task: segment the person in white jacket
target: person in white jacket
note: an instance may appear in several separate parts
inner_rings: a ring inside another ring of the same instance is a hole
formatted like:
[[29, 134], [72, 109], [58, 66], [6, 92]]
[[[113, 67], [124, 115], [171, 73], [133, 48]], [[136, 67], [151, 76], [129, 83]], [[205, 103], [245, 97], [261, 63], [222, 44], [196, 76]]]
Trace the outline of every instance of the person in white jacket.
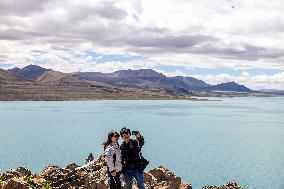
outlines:
[[121, 189], [121, 184], [120, 177], [122, 169], [121, 154], [121, 152], [120, 147], [118, 143], [119, 135], [117, 132], [113, 131], [111, 131], [108, 135], [107, 141], [104, 144], [103, 142], [104, 147], [104, 151], [105, 159], [107, 164], [108, 170], [108, 175], [110, 179], [110, 189]]

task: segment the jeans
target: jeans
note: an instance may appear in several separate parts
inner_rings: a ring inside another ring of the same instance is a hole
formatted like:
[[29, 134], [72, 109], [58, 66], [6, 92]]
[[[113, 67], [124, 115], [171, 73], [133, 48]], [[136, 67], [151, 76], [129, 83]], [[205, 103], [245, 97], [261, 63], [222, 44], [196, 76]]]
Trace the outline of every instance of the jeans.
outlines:
[[134, 177], [137, 183], [138, 188], [141, 189], [145, 189], [144, 182], [144, 177], [143, 172], [140, 171], [136, 169], [134, 170], [126, 170], [123, 172], [126, 184], [126, 189], [132, 189], [133, 179]]
[[108, 174], [108, 175], [110, 179], [110, 189], [121, 189], [120, 173], [121, 172], [117, 172], [116, 175], [116, 176], [113, 177], [109, 171]]

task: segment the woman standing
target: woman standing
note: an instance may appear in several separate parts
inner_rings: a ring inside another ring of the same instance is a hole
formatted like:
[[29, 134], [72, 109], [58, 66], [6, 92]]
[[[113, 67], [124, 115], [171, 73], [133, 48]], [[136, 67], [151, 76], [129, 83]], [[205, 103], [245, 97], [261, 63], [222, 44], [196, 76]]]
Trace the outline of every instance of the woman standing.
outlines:
[[104, 149], [105, 159], [107, 164], [108, 170], [108, 175], [110, 179], [110, 189], [121, 189], [121, 184], [120, 177], [122, 168], [121, 157], [121, 151], [118, 143], [119, 135], [117, 132], [111, 131], [108, 135], [107, 141], [102, 145], [104, 145]]

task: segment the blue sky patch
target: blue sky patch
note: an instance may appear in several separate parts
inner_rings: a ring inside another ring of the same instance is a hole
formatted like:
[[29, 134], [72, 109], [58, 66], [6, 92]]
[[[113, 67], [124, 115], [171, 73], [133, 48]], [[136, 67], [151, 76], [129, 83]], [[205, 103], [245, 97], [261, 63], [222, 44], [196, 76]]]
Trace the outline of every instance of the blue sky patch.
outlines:
[[98, 64], [102, 64], [106, 62], [116, 61], [125, 62], [136, 60], [140, 60], [145, 58], [141, 56], [124, 55], [107, 55], [99, 54], [93, 51], [85, 51], [86, 55], [88, 56], [92, 56], [96, 62]]
[[11, 64], [0, 63], [0, 68], [10, 68], [11, 66]]

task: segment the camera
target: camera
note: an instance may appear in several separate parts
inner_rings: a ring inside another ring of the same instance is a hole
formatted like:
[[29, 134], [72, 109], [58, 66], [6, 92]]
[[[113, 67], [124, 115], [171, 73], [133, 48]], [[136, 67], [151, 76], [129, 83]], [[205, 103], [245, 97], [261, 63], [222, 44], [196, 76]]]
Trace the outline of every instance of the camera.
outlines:
[[135, 136], [140, 132], [138, 131], [132, 131], [132, 135], [136, 135]]

